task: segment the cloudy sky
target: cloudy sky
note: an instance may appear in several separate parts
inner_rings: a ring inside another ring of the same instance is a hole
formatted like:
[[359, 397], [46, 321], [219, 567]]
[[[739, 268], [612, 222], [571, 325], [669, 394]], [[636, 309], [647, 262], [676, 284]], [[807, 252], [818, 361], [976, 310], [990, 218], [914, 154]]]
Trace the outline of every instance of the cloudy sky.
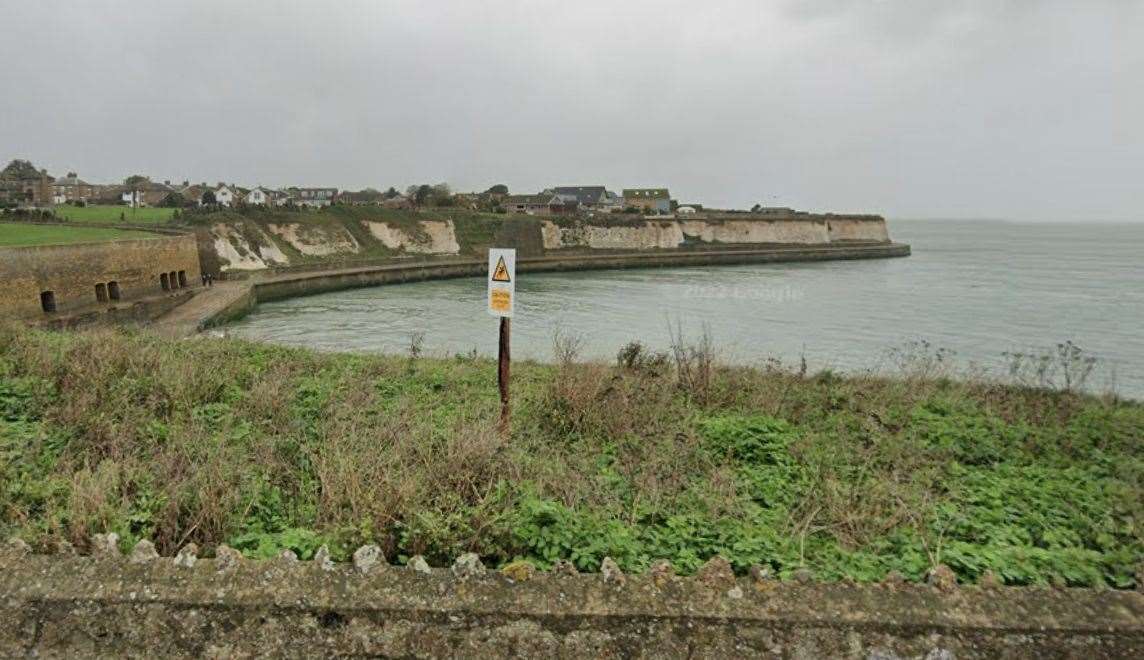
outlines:
[[504, 182], [515, 192], [533, 192], [549, 185], [670, 186], [675, 198], [721, 206], [782, 205], [808, 209], [881, 212], [897, 217], [1000, 217], [1018, 219], [1144, 219], [1144, 6], [1141, 0], [870, 0], [510, 1], [506, 0], [332, 1], [4, 1], [0, 50], [0, 158], [28, 157], [57, 175], [73, 169], [92, 181], [111, 181], [139, 171], [157, 179], [231, 181], [252, 185], [322, 184], [350, 188], [445, 181], [462, 191]]

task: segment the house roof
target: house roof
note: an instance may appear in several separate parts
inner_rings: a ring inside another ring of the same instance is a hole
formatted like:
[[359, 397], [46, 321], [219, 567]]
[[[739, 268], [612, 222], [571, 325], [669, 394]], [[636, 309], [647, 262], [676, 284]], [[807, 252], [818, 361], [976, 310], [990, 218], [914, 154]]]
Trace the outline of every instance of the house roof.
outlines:
[[561, 200], [554, 194], [542, 194], [520, 195], [509, 195], [504, 198], [503, 203], [511, 205], [546, 205], [559, 204]]
[[565, 199], [570, 198], [581, 204], [594, 204], [599, 203], [607, 199], [607, 192], [605, 186], [563, 186], [554, 188], [554, 193]]
[[623, 196], [626, 199], [670, 199], [670, 195], [668, 189], [664, 188], [651, 188], [647, 189], [624, 189]]
[[62, 186], [60, 185], [74, 186], [83, 186], [92, 185], [79, 178], [74, 173], [70, 173], [68, 176], [56, 179], [53, 185]]

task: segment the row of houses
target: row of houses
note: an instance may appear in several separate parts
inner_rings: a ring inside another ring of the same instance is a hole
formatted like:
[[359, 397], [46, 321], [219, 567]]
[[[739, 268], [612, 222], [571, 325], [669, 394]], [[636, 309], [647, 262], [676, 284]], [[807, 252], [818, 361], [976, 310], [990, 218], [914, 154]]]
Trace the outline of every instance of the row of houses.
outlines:
[[[393, 190], [387, 193], [371, 189], [355, 192], [343, 191], [330, 187], [249, 188], [222, 182], [214, 184], [164, 181], [160, 183], [141, 176], [128, 178], [123, 184], [104, 185], [88, 183], [73, 172], [57, 179], [25, 160], [14, 160], [0, 172], [0, 206], [46, 206], [73, 203], [121, 204], [134, 207], [216, 205], [225, 207], [240, 206], [283, 206], [324, 207], [336, 203], [362, 205], [366, 204], [400, 208], [412, 206], [412, 199]], [[624, 189], [620, 195], [602, 185], [584, 186], [556, 186], [535, 194], [513, 195], [489, 192], [470, 195], [455, 195], [454, 202], [490, 202], [510, 213], [537, 215], [555, 215], [577, 213], [610, 213], [632, 208], [645, 213], [669, 213], [673, 211], [671, 197], [668, 188], [642, 188]]]
[[505, 196], [500, 203], [508, 212], [535, 215], [549, 215], [582, 212], [594, 212], [609, 213], [631, 208], [648, 213], [670, 213], [672, 209], [670, 191], [666, 188], [624, 189], [620, 196], [601, 185], [589, 186], [560, 186], [544, 190], [539, 194]]

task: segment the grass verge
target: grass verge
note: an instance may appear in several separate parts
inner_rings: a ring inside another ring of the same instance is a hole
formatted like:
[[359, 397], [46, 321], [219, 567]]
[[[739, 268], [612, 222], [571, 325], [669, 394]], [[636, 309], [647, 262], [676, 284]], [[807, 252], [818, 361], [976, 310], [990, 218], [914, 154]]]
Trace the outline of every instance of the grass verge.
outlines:
[[498, 436], [494, 364], [484, 359], [327, 354], [231, 340], [167, 341], [149, 335], [107, 330], [62, 334], [10, 328], [0, 332], [0, 531], [45, 546], [63, 538], [83, 548], [98, 531], [117, 531], [126, 546], [145, 536], [169, 553], [190, 540], [205, 545], [225, 542], [261, 558], [288, 547], [306, 558], [325, 542], [341, 557], [362, 542], [378, 543], [392, 561], [420, 553], [443, 565], [462, 551], [475, 551], [494, 564], [525, 560], [544, 567], [561, 558], [593, 571], [606, 555], [633, 571], [663, 557], [685, 574], [718, 553], [740, 571], [762, 563], [784, 576], [805, 567], [820, 579], [880, 580], [891, 570], [916, 580], [940, 562], [970, 583], [990, 570], [1007, 583], [1131, 586], [1144, 549], [1139, 521], [1144, 520], [1144, 406], [1107, 397], [919, 377], [875, 378], [713, 366], [701, 344], [660, 356], [627, 346], [615, 365], [575, 363], [575, 347], [558, 346], [559, 364], [518, 363], [514, 368], [514, 416], [510, 437]]
[[19, 247], [104, 241], [126, 239], [152, 238], [156, 235], [150, 233], [106, 228], [80, 227], [1, 222], [0, 227], [0, 247]]

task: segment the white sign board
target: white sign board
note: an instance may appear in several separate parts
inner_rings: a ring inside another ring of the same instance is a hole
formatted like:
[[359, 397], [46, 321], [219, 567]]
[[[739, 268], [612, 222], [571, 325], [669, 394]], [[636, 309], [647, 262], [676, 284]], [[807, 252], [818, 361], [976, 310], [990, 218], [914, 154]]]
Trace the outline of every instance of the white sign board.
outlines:
[[488, 312], [494, 316], [511, 318], [513, 314], [515, 293], [515, 250], [491, 248], [489, 252], [488, 271]]

